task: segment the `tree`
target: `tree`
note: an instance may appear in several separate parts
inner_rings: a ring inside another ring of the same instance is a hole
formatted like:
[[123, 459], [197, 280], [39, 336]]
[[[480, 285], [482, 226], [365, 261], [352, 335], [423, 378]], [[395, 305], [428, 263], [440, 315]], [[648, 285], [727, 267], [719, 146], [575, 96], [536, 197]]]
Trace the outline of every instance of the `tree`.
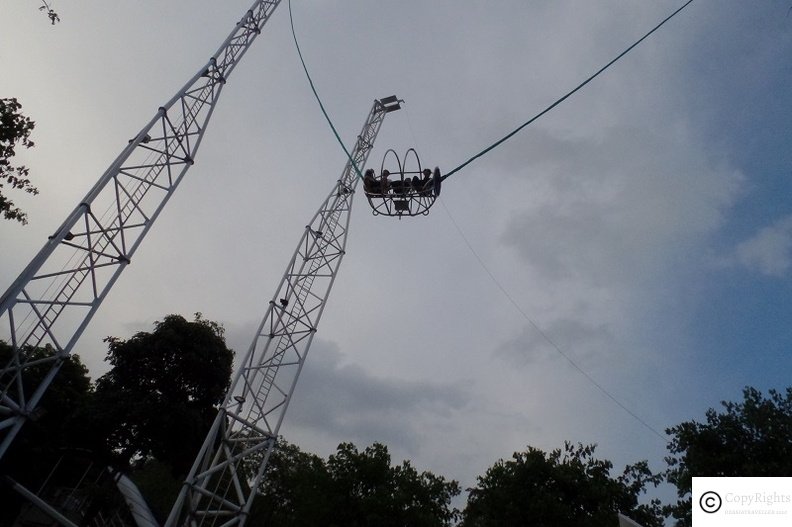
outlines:
[[792, 472], [792, 388], [787, 388], [785, 394], [770, 389], [767, 399], [756, 388], [746, 387], [743, 391], [743, 401], [739, 403], [722, 401], [724, 410], [721, 414], [711, 407], [706, 413], [706, 424], [695, 421], [684, 422], [665, 431], [673, 437], [668, 446], [671, 455], [666, 458], [668, 465], [667, 480], [676, 486], [679, 499], [676, 505], [667, 508], [667, 512], [675, 518], [677, 526], [691, 526], [691, 489], [693, 476], [710, 477], [722, 476], [761, 477], [789, 476]]
[[[8, 475], [30, 489], [40, 489], [45, 480], [51, 488], [67, 487], [78, 480], [87, 465], [113, 468], [130, 474], [163, 521], [185, 475], [189, 469], [230, 383], [233, 354], [225, 345], [222, 327], [197, 315], [192, 323], [177, 315], [170, 315], [156, 324], [153, 333], [140, 332], [127, 340], [108, 338], [108, 360], [113, 367], [92, 386], [87, 369], [75, 353], [66, 360], [31, 417], [0, 464], [0, 476]], [[50, 364], [35, 362], [57, 353], [52, 347], [22, 349], [21, 353], [31, 364], [23, 380], [29, 390], [40, 384]], [[88, 498], [83, 520], [100, 511], [114, 510], [120, 496], [100, 485], [81, 489], [82, 496]], [[0, 492], [10, 496], [0, 509], [0, 525], [12, 525], [24, 500], [4, 487]], [[13, 356], [12, 347], [0, 341], [0, 362], [7, 365]]]
[[198, 313], [192, 323], [177, 315], [170, 315], [160, 322], [156, 322], [154, 332], [141, 332], [126, 340], [107, 337], [108, 353], [106, 359], [112, 366], [111, 370], [97, 380], [94, 414], [118, 459], [124, 463], [135, 462], [139, 465], [153, 457], [171, 467], [174, 476], [183, 476], [188, 472], [228, 388], [232, 371], [233, 353], [225, 344], [223, 328], [215, 322], [207, 321]]
[[[12, 445], [10, 453], [2, 458], [3, 470], [9, 467], [5, 463], [15, 464], [21, 462], [21, 458], [31, 455], [38, 458], [47, 452], [62, 448], [88, 448], [96, 443], [94, 439], [88, 437], [87, 432], [82, 422], [85, 414], [85, 409], [92, 394], [92, 387], [87, 369], [77, 354], [72, 354], [62, 364], [58, 374], [44, 394], [41, 401]], [[20, 351], [21, 359], [30, 363], [22, 380], [29, 395], [49, 371], [51, 362], [37, 362], [54, 356], [56, 352], [51, 346], [27, 348]], [[6, 343], [0, 340], [0, 362], [5, 365], [13, 359], [13, 348]], [[30, 472], [28, 466], [25, 471]]]
[[[331, 490], [331, 476], [323, 459], [314, 454], [304, 452], [297, 446], [280, 439], [275, 450], [268, 463], [265, 478], [260, 486], [250, 523], [276, 526], [330, 525], [325, 520], [333, 516], [333, 496]], [[262, 457], [258, 456], [250, 461], [249, 466], [251, 472], [257, 470]]]
[[311, 526], [315, 525], [352, 527], [363, 526], [449, 526], [458, 518], [458, 511], [451, 506], [451, 500], [461, 492], [458, 483], [427, 472], [418, 472], [407, 460], [397, 466], [391, 466], [391, 459], [386, 446], [375, 443], [361, 452], [352, 443], [342, 443], [326, 462], [315, 455], [301, 452], [299, 448], [284, 441], [279, 441], [278, 447], [270, 461], [265, 480], [260, 487], [251, 522], [275, 526]]
[[[0, 482], [8, 477], [31, 489], [39, 489], [65, 451], [92, 451], [98, 459], [102, 459], [101, 442], [86, 424], [86, 408], [93, 391], [87, 369], [77, 354], [73, 354], [62, 364], [59, 374], [53, 381], [28, 422], [23, 428], [0, 463]], [[49, 370], [50, 363], [35, 363], [42, 359], [52, 357], [56, 352], [51, 346], [21, 349], [22, 359], [31, 362], [23, 379], [27, 393], [39, 385]], [[0, 525], [10, 525], [25, 502], [22, 497], [6, 488], [0, 488], [3, 495], [3, 505], [0, 509]], [[13, 358], [13, 347], [0, 340], [0, 364], [7, 365]]]
[[407, 460], [395, 468], [390, 465], [390, 455], [386, 446], [376, 442], [361, 453], [352, 443], [342, 443], [335, 454], [329, 457], [327, 465], [336, 494], [336, 499], [344, 506], [345, 519], [338, 521], [338, 525], [361, 526], [368, 525], [395, 526], [409, 525], [414, 526], [449, 525], [456, 519], [457, 511], [450, 508], [451, 499], [461, 492], [456, 481], [446, 482], [444, 478], [428, 472], [419, 473]]
[[651, 473], [646, 462], [640, 462], [626, 467], [622, 474], [614, 478], [609, 474], [613, 466], [610, 461], [595, 459], [595, 445], [573, 445], [566, 441], [563, 450], [557, 449], [549, 453], [529, 446], [526, 451], [514, 453], [509, 461], [500, 460], [487, 470], [484, 476], [479, 476], [477, 486], [469, 491], [468, 501], [463, 513], [462, 527], [487, 527], [521, 525], [540, 527], [600, 527], [618, 524], [618, 512], [622, 512], [646, 527], [659, 527], [663, 525], [660, 503], [654, 499], [648, 504], [639, 504], [638, 500], [648, 484], [657, 485], [662, 477]]
[[23, 225], [27, 223], [27, 215], [13, 203], [9, 197], [4, 194], [2, 190], [5, 184], [11, 189], [20, 190], [32, 194], [38, 194], [38, 190], [32, 186], [28, 178], [29, 170], [24, 165], [12, 166], [10, 159], [15, 155], [18, 144], [28, 149], [35, 144], [28, 138], [36, 124], [21, 113], [21, 104], [14, 98], [1, 98], [0, 103], [0, 211], [5, 219], [20, 221]]

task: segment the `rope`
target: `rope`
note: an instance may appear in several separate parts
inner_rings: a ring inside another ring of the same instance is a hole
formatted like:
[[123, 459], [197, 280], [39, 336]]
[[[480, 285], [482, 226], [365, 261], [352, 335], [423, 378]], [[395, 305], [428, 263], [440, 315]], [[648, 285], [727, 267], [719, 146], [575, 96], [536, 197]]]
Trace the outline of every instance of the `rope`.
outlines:
[[633, 49], [686, 7], [694, 1], [688, 0], [687, 2], [662, 21], [642, 37], [616, 57], [572, 90], [542, 111], [507, 135], [483, 150], [466, 161], [443, 176], [442, 179], [445, 179], [502, 144], [526, 127], [547, 113], [578, 91], [620, 59]]
[[292, 12], [291, 0], [288, 0], [288, 6], [291, 29], [294, 42], [303, 68], [310, 85], [312, 91], [320, 107], [323, 114], [342, 149], [343, 149], [359, 178], [364, 179], [361, 171], [352, 157], [339, 135], [322, 102], [318, 94], [313, 81], [310, 75], [303, 57], [298, 41], [295, 30]]

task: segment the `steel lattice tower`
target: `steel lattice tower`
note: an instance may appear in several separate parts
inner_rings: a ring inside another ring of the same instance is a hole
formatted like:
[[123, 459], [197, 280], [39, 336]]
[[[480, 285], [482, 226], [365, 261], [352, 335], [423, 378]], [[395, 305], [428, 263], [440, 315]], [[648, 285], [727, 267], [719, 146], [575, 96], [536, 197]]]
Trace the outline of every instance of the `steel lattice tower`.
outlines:
[[400, 108], [397, 97], [375, 100], [342, 175], [305, 229], [249, 349], [241, 362], [228, 393], [165, 526], [244, 526], [276, 442], [279, 430], [345, 252], [353, 197], [358, 180], [358, 167], [364, 166], [386, 114]]
[[[257, 0], [205, 66], [179, 91], [129, 143], [96, 184], [52, 236], [0, 300], [0, 325], [7, 327], [13, 354], [0, 368], [0, 460], [26, 420], [35, 416], [38, 403], [84, 330], [192, 164], [208, 123], [227, 79], [271, 16], [281, 0]], [[47, 359], [29, 360], [29, 349], [45, 346], [53, 352]], [[32, 368], [48, 371], [41, 381], [34, 381], [29, 373]]]

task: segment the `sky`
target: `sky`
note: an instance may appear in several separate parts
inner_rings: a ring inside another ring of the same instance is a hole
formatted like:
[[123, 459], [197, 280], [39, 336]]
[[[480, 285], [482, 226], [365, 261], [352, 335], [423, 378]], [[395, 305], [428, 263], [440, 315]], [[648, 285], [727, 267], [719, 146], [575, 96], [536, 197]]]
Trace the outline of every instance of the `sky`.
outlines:
[[[388, 446], [394, 458], [472, 486], [488, 466], [530, 445], [550, 451], [568, 441], [598, 444], [597, 453], [620, 467], [645, 458], [656, 471], [664, 468], [665, 428], [697, 418], [724, 400], [740, 400], [743, 387], [784, 390], [789, 384], [792, 301], [792, 160], [787, 123], [792, 112], [792, 17], [788, 0], [697, 0], [604, 74], [509, 141], [445, 180], [441, 199], [426, 217], [401, 219], [374, 217], [364, 199], [355, 203], [347, 252], [281, 432], [304, 449], [326, 456], [343, 440], [364, 447], [377, 440]], [[450, 1], [293, 0], [295, 29], [312, 78], [340, 135], [351, 146], [374, 99], [395, 94], [405, 101], [403, 110], [388, 114], [368, 164], [377, 167], [386, 150], [416, 148], [423, 164], [448, 171], [514, 129], [580, 83], [683, 3], [669, 0]], [[231, 348], [246, 351], [305, 225], [342, 172], [346, 159], [314, 100], [294, 47], [285, 0], [228, 80], [193, 166], [75, 348], [96, 378], [106, 370], [104, 336], [129, 337], [174, 312], [190, 318], [195, 311], [224, 325]], [[41, 193], [16, 197], [31, 223], [0, 222], [0, 275], [6, 288], [11, 283], [127, 143], [215, 51], [252, 2], [196, 0], [52, 3], [62, 22], [53, 26], [32, 0], [0, 0], [0, 97], [16, 97], [36, 124], [33, 148], [19, 153]]]

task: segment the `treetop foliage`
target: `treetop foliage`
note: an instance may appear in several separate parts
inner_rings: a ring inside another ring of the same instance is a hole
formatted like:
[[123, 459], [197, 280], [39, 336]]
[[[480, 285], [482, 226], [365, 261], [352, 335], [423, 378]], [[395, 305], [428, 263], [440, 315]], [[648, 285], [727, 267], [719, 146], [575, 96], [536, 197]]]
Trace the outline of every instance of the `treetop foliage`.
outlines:
[[666, 458], [668, 469], [666, 476], [668, 481], [676, 486], [680, 500], [667, 510], [677, 521], [676, 526], [691, 526], [691, 507], [692, 476], [711, 477], [766, 477], [789, 476], [792, 472], [792, 388], [787, 388], [784, 393], [769, 389], [767, 398], [756, 388], [744, 387], [742, 402], [723, 401], [721, 413], [711, 407], [706, 413], [706, 422], [702, 423], [695, 421], [684, 422], [667, 430], [671, 438], [668, 448], [671, 455]]
[[203, 319], [201, 313], [196, 313], [194, 321], [189, 322], [180, 315], [169, 315], [154, 324], [154, 332], [140, 332], [127, 340], [111, 337], [104, 338], [109, 347], [105, 360], [114, 367], [97, 381], [97, 392], [120, 387], [137, 392], [149, 392], [159, 397], [177, 398], [186, 402], [213, 406], [221, 403], [229, 385], [233, 358], [233, 352], [226, 347], [224, 337], [224, 328], [215, 322]]
[[465, 527], [484, 527], [510, 525], [530, 525], [538, 527], [598, 527], [618, 524], [618, 513], [622, 512], [647, 527], [659, 527], [663, 525], [659, 501], [654, 500], [648, 504], [639, 504], [638, 500], [648, 484], [657, 485], [662, 476], [652, 474], [645, 461], [627, 467], [616, 477], [611, 476], [612, 462], [594, 458], [595, 445], [574, 445], [566, 441], [564, 447], [548, 453], [530, 446], [524, 452], [515, 452], [510, 460], [496, 462], [483, 476], [479, 476], [477, 486], [470, 490], [461, 525]]
[[105, 339], [108, 345], [107, 361], [113, 366], [110, 371], [98, 379], [96, 386], [96, 414], [103, 423], [112, 448], [124, 461], [143, 460], [152, 457], [170, 463], [175, 473], [186, 474], [229, 387], [233, 364], [233, 352], [225, 344], [223, 327], [205, 319], [198, 312], [191, 323], [179, 315], [170, 315], [155, 323], [154, 332], [139, 332], [127, 340], [111, 337]]
[[[451, 505], [451, 500], [461, 492], [458, 483], [426, 471], [419, 472], [407, 461], [393, 467], [387, 446], [375, 443], [361, 451], [351, 443], [342, 443], [326, 461], [316, 455], [302, 452], [299, 448], [281, 439], [270, 460], [265, 479], [259, 489], [260, 493], [251, 516], [251, 524], [259, 522], [273, 526], [296, 526], [361, 527], [366, 526], [401, 527], [407, 525], [419, 527], [450, 526], [458, 519], [459, 511]], [[250, 464], [257, 466], [258, 459]]]

